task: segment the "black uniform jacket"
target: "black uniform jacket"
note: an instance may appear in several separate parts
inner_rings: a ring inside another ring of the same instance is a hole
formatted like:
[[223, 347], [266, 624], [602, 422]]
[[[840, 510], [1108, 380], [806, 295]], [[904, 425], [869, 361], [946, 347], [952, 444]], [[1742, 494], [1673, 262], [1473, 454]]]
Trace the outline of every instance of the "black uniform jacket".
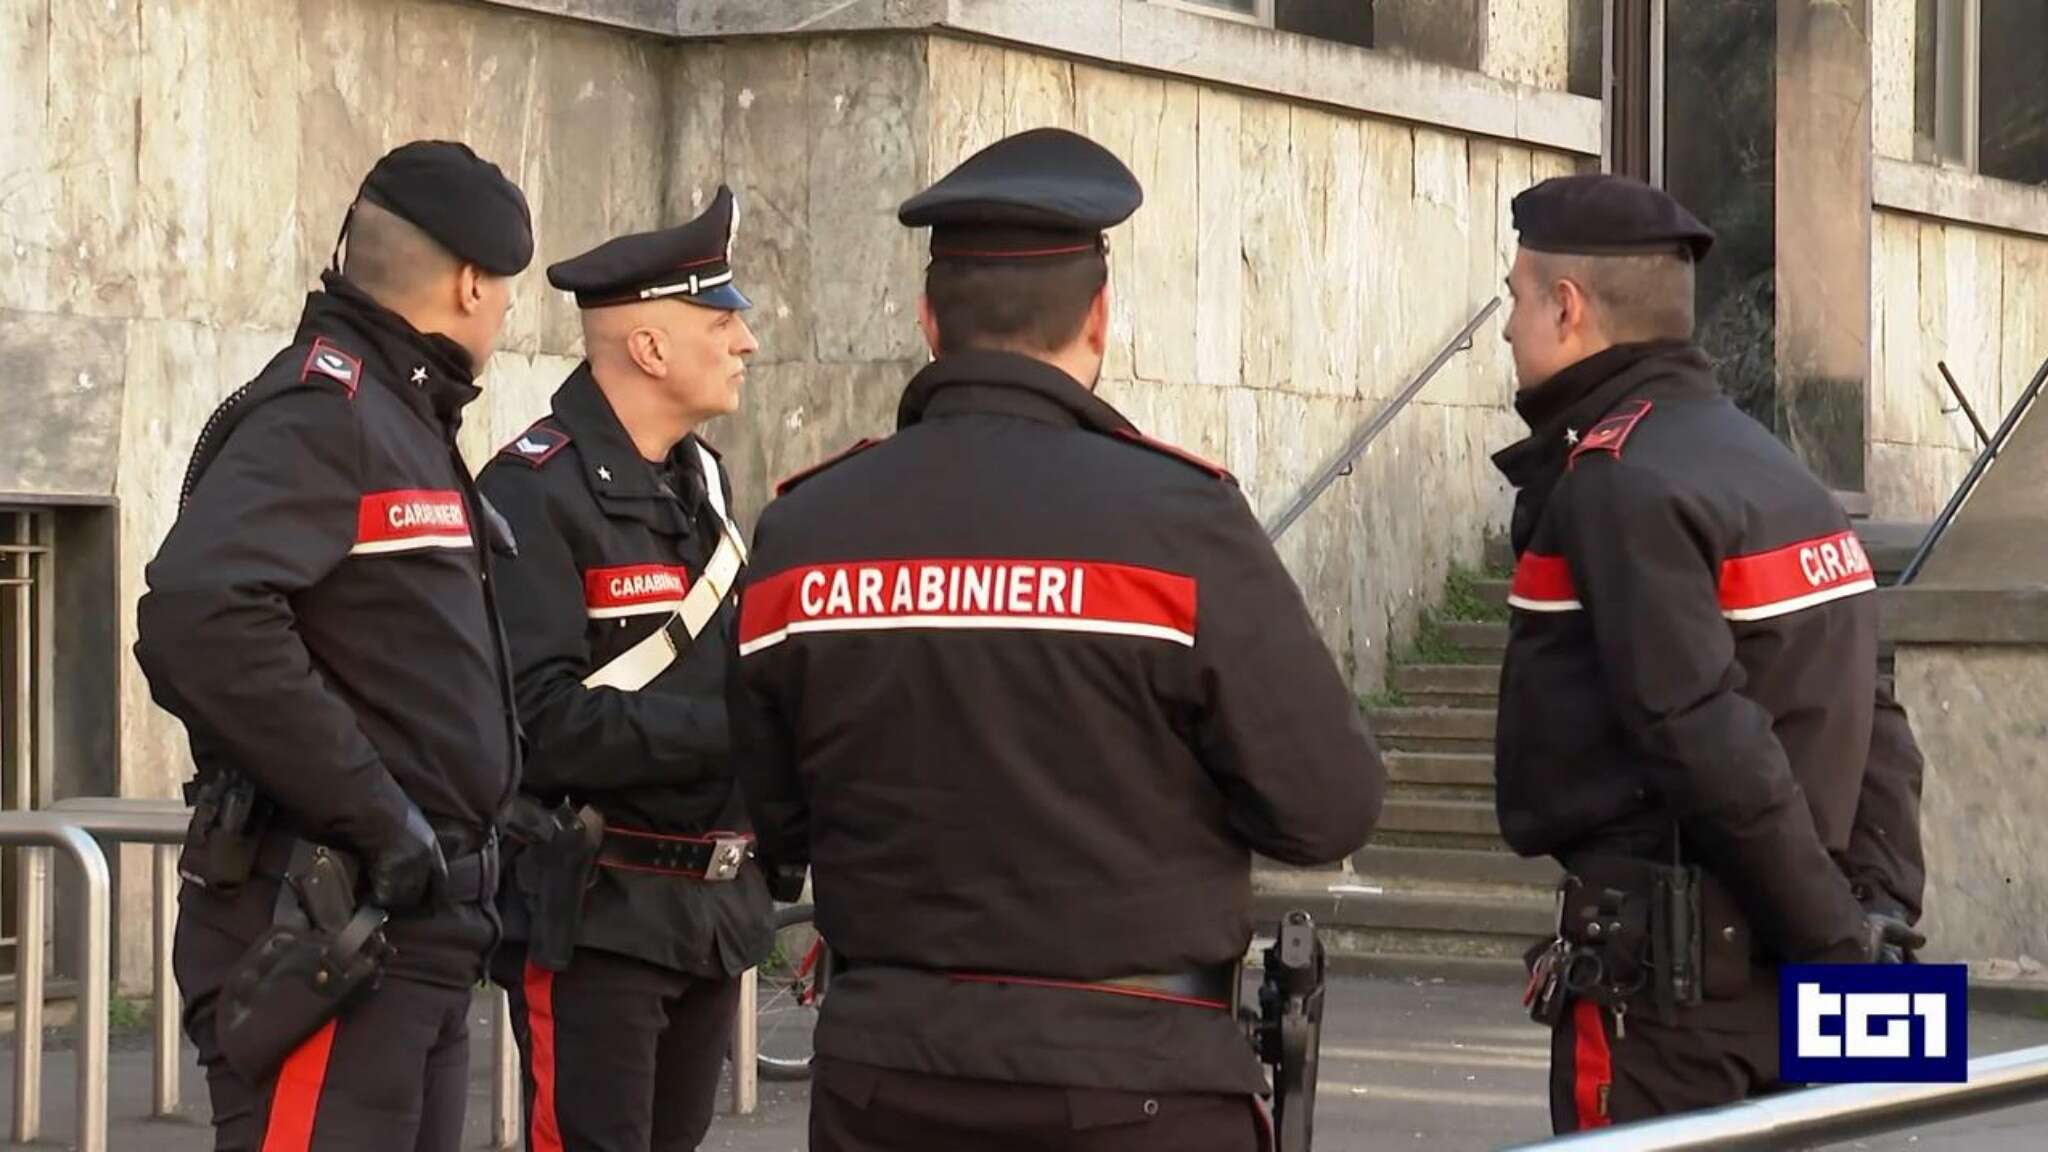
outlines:
[[[639, 691], [583, 687], [583, 679], [667, 623], [719, 543], [719, 522], [697, 437], [685, 438], [661, 469], [642, 459], [584, 363], [555, 392], [551, 414], [510, 443], [482, 470], [481, 485], [513, 527], [519, 555], [500, 564], [499, 587], [512, 652], [520, 713], [529, 742], [523, 789], [552, 808], [564, 797], [597, 808], [611, 828], [689, 836], [747, 827], [733, 772], [724, 692], [736, 601], [730, 595], [689, 650]], [[706, 978], [736, 975], [765, 955], [771, 943], [771, 905], [759, 868], [750, 862], [731, 883], [602, 867], [586, 900], [578, 943]], [[508, 898], [508, 934], [523, 936], [522, 907]], [[718, 503], [727, 503], [730, 484], [713, 456]], [[507, 868], [507, 882], [517, 886], [518, 868]]]
[[[1053, 366], [1020, 355], [977, 351], [941, 357], [908, 385], [895, 436], [784, 488], [762, 517], [743, 601], [734, 740], [765, 853], [784, 864], [810, 864], [821, 931], [849, 963], [826, 1000], [815, 1049], [829, 1056], [905, 1070], [1051, 1085], [1222, 1092], [1255, 1091], [1262, 1078], [1241, 1030], [1226, 1011], [1057, 986], [1230, 963], [1243, 955], [1251, 935], [1249, 867], [1253, 850], [1297, 865], [1335, 860], [1360, 847], [1377, 819], [1385, 776], [1372, 740], [1294, 585], [1228, 474], [1140, 437], [1120, 414]], [[1041, 984], [985, 983], [988, 975], [1025, 977]]]
[[[227, 767], [252, 776], [295, 834], [345, 847], [377, 842], [415, 803], [442, 834], [450, 852], [470, 851], [496, 823], [517, 782], [516, 722], [489, 585], [491, 520], [454, 445], [461, 409], [478, 394], [465, 354], [443, 336], [425, 336], [339, 278], [329, 277], [326, 291], [309, 296], [295, 341], [220, 409], [201, 436], [185, 505], [146, 574], [135, 652], [157, 702], [184, 722], [202, 774]], [[399, 949], [391, 969], [458, 983], [473, 981], [495, 930], [478, 909], [423, 909], [395, 919], [388, 934]], [[246, 906], [250, 930], [269, 925], [269, 898], [254, 884]], [[212, 899], [188, 891], [187, 913]]]
[[1847, 851], [1870, 747], [1876, 667], [1876, 609], [1870, 565], [1838, 504], [1784, 446], [1720, 394], [1703, 354], [1688, 344], [1620, 345], [1582, 361], [1516, 400], [1534, 434], [1495, 457], [1519, 492], [1511, 525], [1517, 560], [1497, 734], [1497, 802], [1503, 835], [1523, 855], [1553, 854], [1567, 865], [1580, 853], [1607, 852], [1670, 859], [1675, 827], [1681, 851], [1731, 888], [1770, 959], [1854, 958], [1861, 909], [1833, 856]]

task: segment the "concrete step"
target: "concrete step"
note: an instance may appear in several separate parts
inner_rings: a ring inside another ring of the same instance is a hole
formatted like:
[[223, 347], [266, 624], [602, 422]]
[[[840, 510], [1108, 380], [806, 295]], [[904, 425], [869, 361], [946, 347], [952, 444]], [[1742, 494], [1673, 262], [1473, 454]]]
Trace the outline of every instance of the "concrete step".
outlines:
[[1402, 707], [1372, 709], [1368, 716], [1369, 727], [1384, 750], [1492, 754], [1495, 715], [1485, 708]]
[[1384, 802], [1380, 827], [1388, 832], [1477, 838], [1484, 844], [1498, 843], [1500, 833], [1493, 800], [1472, 798], [1440, 799], [1396, 794], [1388, 796]]
[[1473, 579], [1473, 587], [1475, 594], [1488, 603], [1505, 604], [1512, 581], [1506, 577], [1481, 577]]
[[1353, 933], [1350, 944], [1361, 949], [1458, 956], [1515, 957], [1532, 941], [1548, 936], [1554, 928], [1554, 904], [1549, 892], [1533, 887], [1426, 886], [1368, 882], [1326, 872], [1317, 874], [1264, 874], [1254, 897], [1254, 922], [1269, 925], [1294, 908], [1307, 910], [1326, 934]]
[[1504, 850], [1487, 850], [1404, 846], [1372, 843], [1351, 857], [1351, 862], [1363, 885], [1394, 885], [1528, 887], [1549, 892], [1560, 876], [1560, 869], [1549, 858], [1527, 859]]
[[1422, 664], [1395, 667], [1390, 677], [1391, 686], [1409, 707], [1461, 707], [1487, 709], [1496, 708], [1500, 673], [1496, 666], [1485, 664]]
[[1441, 624], [1445, 639], [1462, 663], [1498, 664], [1505, 651], [1509, 628], [1505, 622], [1449, 621]]
[[1493, 762], [1491, 754], [1386, 751], [1383, 758], [1390, 782], [1399, 785], [1450, 787], [1490, 788], [1494, 785]]

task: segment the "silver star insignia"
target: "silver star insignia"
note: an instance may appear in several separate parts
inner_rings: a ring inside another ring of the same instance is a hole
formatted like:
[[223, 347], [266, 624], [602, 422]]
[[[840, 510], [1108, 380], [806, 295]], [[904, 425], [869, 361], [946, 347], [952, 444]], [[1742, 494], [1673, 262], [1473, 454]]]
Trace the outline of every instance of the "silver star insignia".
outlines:
[[1576, 445], [1579, 440], [1579, 435], [1577, 431], [1568, 427], [1565, 433], [1565, 440], [1568, 445]]
[[428, 370], [423, 366], [416, 366], [411, 373], [411, 382], [415, 385], [423, 385], [427, 382], [428, 376]]
[[604, 466], [597, 467], [597, 474], [600, 480], [608, 483], [612, 478], [610, 471]]

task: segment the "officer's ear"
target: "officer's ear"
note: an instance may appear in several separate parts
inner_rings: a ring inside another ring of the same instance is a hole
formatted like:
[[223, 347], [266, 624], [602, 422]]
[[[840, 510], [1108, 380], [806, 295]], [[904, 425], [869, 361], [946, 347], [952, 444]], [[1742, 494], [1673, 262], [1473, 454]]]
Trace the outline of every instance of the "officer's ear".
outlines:
[[931, 356], [935, 358], [941, 354], [940, 336], [935, 315], [927, 295], [920, 294], [917, 304], [919, 326], [926, 342]]
[[487, 274], [480, 266], [465, 261], [459, 264], [456, 271], [456, 306], [460, 315], [471, 316], [481, 312], [485, 303], [484, 279]]
[[1550, 294], [1555, 320], [1562, 334], [1589, 334], [1595, 326], [1590, 298], [1581, 284], [1569, 278], [1559, 278], [1553, 282]]
[[1106, 349], [1110, 326], [1109, 300], [1110, 286], [1106, 280], [1093, 296], [1082, 330], [1082, 336], [1091, 354], [1100, 357], [1106, 356]]
[[667, 333], [660, 328], [649, 324], [632, 329], [627, 335], [626, 346], [629, 354], [636, 365], [645, 375], [654, 378], [665, 378], [669, 373], [669, 363], [667, 355]]

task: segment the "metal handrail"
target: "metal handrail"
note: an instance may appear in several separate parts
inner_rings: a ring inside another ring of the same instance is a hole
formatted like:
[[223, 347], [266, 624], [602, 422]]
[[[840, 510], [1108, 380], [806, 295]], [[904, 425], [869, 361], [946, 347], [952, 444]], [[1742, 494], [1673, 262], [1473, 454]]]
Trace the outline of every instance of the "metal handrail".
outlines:
[[1490, 299], [1403, 390], [1384, 405], [1357, 430], [1346, 444], [1303, 489], [1289, 505], [1265, 527], [1268, 538], [1275, 541], [1339, 478], [1348, 474], [1358, 457], [1363, 454], [1377, 436], [1456, 354], [1472, 348], [1474, 332], [1500, 307], [1500, 297]]
[[1965, 1082], [1926, 1084], [1847, 1084], [1797, 1091], [1666, 1118], [1571, 1135], [1520, 1147], [1575, 1152], [1690, 1152], [1694, 1150], [1742, 1150], [1787, 1149], [1848, 1140], [2048, 1099], [2048, 1046], [2039, 1046], [1973, 1059]]
[[18, 947], [14, 1142], [31, 1143], [40, 1137], [41, 1105], [44, 909], [50, 874], [47, 854], [51, 848], [62, 848], [76, 861], [84, 882], [80, 996], [77, 1016], [77, 1146], [80, 1152], [105, 1152], [107, 1145], [107, 1104], [110, 899], [109, 869], [100, 846], [70, 815], [42, 810], [0, 812], [0, 844], [22, 846], [20, 929]]
[[160, 1118], [175, 1115], [180, 1103], [180, 999], [171, 962], [177, 913], [177, 858], [193, 809], [177, 800], [92, 796], [61, 799], [47, 806], [43, 811], [62, 813], [99, 840], [115, 844], [134, 843], [153, 845], [152, 880], [154, 1042], [153, 1115]]
[[1967, 503], [2021, 421], [2031, 409], [2048, 381], [2048, 360], [2044, 360], [2026, 388], [2015, 402], [1928, 531], [1896, 581], [1899, 586], [1909, 585], [1915, 580], [1937, 544]]

